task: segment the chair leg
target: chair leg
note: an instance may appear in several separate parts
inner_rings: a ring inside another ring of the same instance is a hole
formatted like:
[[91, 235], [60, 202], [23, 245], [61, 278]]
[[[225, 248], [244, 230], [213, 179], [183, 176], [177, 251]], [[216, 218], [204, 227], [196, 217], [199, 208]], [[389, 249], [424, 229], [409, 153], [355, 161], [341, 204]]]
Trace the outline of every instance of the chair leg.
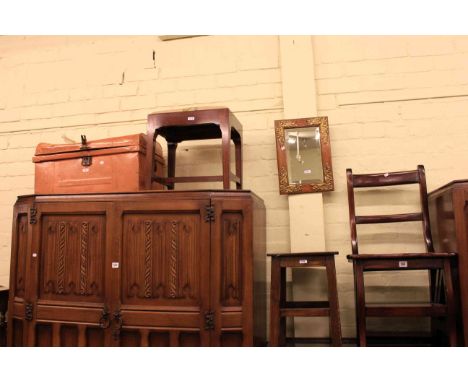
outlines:
[[326, 267], [328, 286], [328, 296], [330, 308], [330, 334], [332, 346], [341, 346], [342, 344], [341, 326], [340, 319], [339, 304], [337, 288], [336, 273], [334, 258], [333, 256], [326, 259]]
[[449, 338], [449, 346], [457, 346], [457, 337], [456, 314], [456, 305], [454, 293], [452, 274], [451, 265], [451, 260], [447, 258], [444, 262], [444, 268], [445, 284], [446, 294], [447, 316], [447, 327]]
[[279, 346], [280, 336], [280, 286], [281, 276], [279, 260], [272, 258], [271, 263], [271, 276], [270, 299], [270, 327], [269, 346], [274, 347]]
[[357, 342], [358, 346], [367, 346], [366, 333], [366, 326], [365, 303], [365, 297], [364, 278], [363, 269], [362, 265], [358, 264], [354, 261], [354, 271], [355, 293], [356, 324], [357, 328]]
[[[443, 275], [443, 269], [429, 269], [430, 293], [430, 300], [431, 304], [445, 304], [446, 302], [445, 294], [442, 295], [442, 291], [444, 282], [442, 281]], [[432, 346], [439, 346], [441, 342], [440, 327], [441, 317], [431, 317], [431, 330]]]

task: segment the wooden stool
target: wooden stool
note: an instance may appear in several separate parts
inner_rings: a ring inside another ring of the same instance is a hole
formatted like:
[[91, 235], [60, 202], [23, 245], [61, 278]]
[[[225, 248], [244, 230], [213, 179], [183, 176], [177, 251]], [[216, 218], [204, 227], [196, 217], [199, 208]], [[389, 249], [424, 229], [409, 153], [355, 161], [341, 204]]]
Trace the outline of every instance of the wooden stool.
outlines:
[[[330, 332], [331, 342], [333, 346], [341, 346], [342, 342], [336, 276], [334, 257], [339, 252], [309, 252], [303, 253], [268, 254], [271, 258], [271, 280], [270, 303], [270, 329], [269, 346], [284, 346], [286, 342], [286, 317], [313, 317], [326, 316], [330, 317]], [[286, 268], [293, 268], [316, 267], [326, 267], [328, 286], [328, 301], [286, 301]]]
[[[242, 125], [228, 108], [215, 109], [171, 112], [155, 113], [148, 115], [148, 148], [152, 153], [155, 140], [158, 135], [164, 137], [167, 142], [168, 152], [168, 173], [166, 178], [156, 175], [154, 158], [148, 156], [151, 168], [151, 184], [156, 183], [166, 185], [168, 189], [173, 189], [176, 182], [204, 182], [223, 181], [223, 189], [230, 189], [230, 181], [236, 182], [236, 189], [242, 189], [242, 158], [241, 135]], [[179, 142], [193, 140], [215, 139], [220, 137], [222, 141], [222, 175], [185, 177], [175, 177], [176, 151]], [[230, 144], [231, 138], [235, 146], [235, 159], [236, 175], [230, 172]]]

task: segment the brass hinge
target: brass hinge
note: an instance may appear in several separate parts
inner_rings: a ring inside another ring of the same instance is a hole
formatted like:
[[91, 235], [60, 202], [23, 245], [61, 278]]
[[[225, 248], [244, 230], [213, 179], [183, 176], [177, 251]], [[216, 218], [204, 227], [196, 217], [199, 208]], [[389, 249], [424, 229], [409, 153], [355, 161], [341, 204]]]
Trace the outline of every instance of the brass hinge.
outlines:
[[36, 224], [37, 220], [36, 216], [37, 214], [37, 210], [35, 206], [34, 205], [30, 208], [29, 212], [30, 214], [30, 218], [29, 220], [30, 224]]
[[0, 329], [8, 327], [7, 326], [6, 319], [6, 315], [1, 311], [0, 312]]
[[214, 330], [215, 326], [214, 319], [215, 319], [215, 315], [213, 311], [206, 311], [205, 314], [205, 330]]
[[215, 220], [215, 211], [214, 206], [210, 205], [206, 205], [208, 206], [205, 206], [206, 215], [205, 216], [205, 221], [208, 222], [214, 222]]
[[33, 304], [31, 303], [26, 303], [25, 306], [25, 320], [30, 321], [32, 321], [33, 317]]

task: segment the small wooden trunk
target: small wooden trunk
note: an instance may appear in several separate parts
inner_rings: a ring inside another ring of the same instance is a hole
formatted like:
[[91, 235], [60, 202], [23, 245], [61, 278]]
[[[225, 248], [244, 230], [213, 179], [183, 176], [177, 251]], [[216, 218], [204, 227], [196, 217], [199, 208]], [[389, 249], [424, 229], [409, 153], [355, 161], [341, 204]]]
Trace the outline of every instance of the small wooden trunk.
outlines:
[[[60, 194], [110, 192], [133, 192], [150, 189], [150, 171], [148, 167], [147, 155], [152, 155], [146, 150], [147, 144], [145, 134], [132, 135], [98, 140], [87, 142], [85, 136], [81, 144], [64, 144], [58, 145], [42, 143], [37, 146], [33, 161], [35, 165], [35, 194]], [[163, 175], [164, 163], [161, 146], [157, 143], [155, 153], [156, 171]]]

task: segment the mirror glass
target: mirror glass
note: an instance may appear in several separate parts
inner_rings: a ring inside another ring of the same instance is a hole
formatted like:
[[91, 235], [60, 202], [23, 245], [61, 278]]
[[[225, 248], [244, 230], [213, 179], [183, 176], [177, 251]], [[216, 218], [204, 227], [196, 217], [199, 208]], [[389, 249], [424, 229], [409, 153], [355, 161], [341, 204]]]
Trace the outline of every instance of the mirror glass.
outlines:
[[289, 184], [303, 184], [324, 183], [323, 177], [322, 158], [320, 143], [320, 130], [318, 126], [309, 126], [311, 127], [296, 129], [292, 128], [284, 130], [284, 137], [286, 156], [288, 175]]

